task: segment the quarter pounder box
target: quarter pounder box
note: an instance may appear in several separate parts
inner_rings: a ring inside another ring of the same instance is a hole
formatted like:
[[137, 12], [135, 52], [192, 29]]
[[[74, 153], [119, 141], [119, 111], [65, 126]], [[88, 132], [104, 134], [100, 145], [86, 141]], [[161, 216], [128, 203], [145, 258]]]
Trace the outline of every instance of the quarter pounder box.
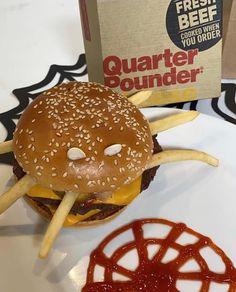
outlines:
[[154, 91], [148, 101], [148, 105], [158, 105], [199, 99], [216, 97], [220, 95], [221, 79], [222, 24], [222, 0], [115, 0], [80, 0], [80, 8], [88, 70], [89, 80], [102, 83], [113, 89], [129, 95], [141, 90], [149, 90]]

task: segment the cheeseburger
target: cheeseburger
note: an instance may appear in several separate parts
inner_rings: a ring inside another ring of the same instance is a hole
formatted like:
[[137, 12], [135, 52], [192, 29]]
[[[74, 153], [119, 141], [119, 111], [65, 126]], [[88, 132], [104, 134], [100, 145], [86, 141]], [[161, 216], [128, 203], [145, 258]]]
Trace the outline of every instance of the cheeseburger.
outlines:
[[130, 99], [113, 91], [107, 87], [97, 83], [75, 82], [70, 82], [55, 87], [46, 91], [35, 99], [26, 109], [19, 120], [12, 141], [5, 142], [0, 145], [0, 153], [13, 151], [15, 157], [14, 172], [18, 179], [17, 183], [8, 191], [0, 197], [0, 213], [4, 212], [15, 201], [24, 195], [27, 202], [46, 219], [51, 220], [39, 253], [42, 258], [46, 257], [59, 231], [62, 226], [73, 226], [100, 223], [116, 215], [136, 197], [140, 192], [148, 187], [156, 172], [158, 165], [168, 162], [186, 159], [192, 159], [201, 160], [215, 166], [219, 163], [216, 159], [204, 153], [190, 150], [172, 150], [162, 151], [155, 136], [158, 132], [190, 120], [196, 117], [197, 113], [189, 112], [149, 123], [136, 106], [140, 103], [140, 97]]

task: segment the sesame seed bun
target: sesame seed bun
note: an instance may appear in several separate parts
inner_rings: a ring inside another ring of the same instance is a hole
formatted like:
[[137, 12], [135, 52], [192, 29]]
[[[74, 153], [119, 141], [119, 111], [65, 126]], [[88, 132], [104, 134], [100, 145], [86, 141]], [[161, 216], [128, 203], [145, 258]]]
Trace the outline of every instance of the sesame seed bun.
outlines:
[[70, 191], [86, 193], [114, 191], [124, 184], [129, 184], [142, 174], [151, 159], [153, 147], [153, 143], [148, 123], [139, 110], [125, 97], [100, 84], [83, 82], [70, 82], [53, 88], [45, 92], [38, 97], [26, 108], [19, 121], [13, 139], [13, 149], [16, 159], [25, 172], [36, 179], [38, 184], [59, 191]]
[[[116, 208], [114, 204], [112, 208], [109, 207], [101, 210], [100, 212], [90, 216], [86, 216], [86, 218], [82, 219], [73, 219], [73, 221], [69, 221], [65, 222], [64, 227], [70, 227], [91, 226], [98, 225], [107, 222], [111, 220], [118, 215], [127, 208], [125, 204], [121, 205], [117, 201], [118, 204]], [[35, 194], [31, 189], [30, 195], [28, 192], [24, 197], [25, 201], [42, 217], [48, 221], [52, 219], [54, 213], [53, 210], [54, 208], [54, 211], [57, 205], [51, 203], [46, 199], [51, 197], [43, 192], [43, 197], [39, 200], [37, 191]], [[141, 178], [141, 182], [140, 186], [138, 184], [135, 186], [136, 190], [140, 187], [140, 190], [136, 193], [137, 195], [148, 188], [151, 182], [154, 178], [159, 167], [158, 166], [151, 169], [144, 171]], [[18, 162], [14, 159], [13, 168], [13, 172], [17, 179], [21, 179], [25, 174]], [[153, 153], [155, 154], [163, 150], [156, 139], [156, 136], [153, 136], [153, 146], [154, 144]], [[123, 192], [126, 199], [130, 196], [134, 199], [133, 194], [133, 189], [130, 194], [130, 189], [127, 185], [127, 189], [123, 187]], [[104, 204], [107, 203], [105, 199]], [[75, 212], [71, 214], [76, 215]]]

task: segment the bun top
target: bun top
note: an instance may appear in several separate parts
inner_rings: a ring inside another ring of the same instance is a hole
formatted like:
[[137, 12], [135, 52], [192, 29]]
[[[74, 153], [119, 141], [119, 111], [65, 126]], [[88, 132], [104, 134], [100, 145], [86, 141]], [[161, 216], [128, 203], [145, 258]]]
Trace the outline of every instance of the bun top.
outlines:
[[35, 99], [26, 109], [19, 120], [13, 139], [13, 148], [16, 159], [25, 172], [35, 178], [40, 185], [59, 191], [71, 191], [85, 193], [113, 191], [124, 184], [129, 184], [142, 174], [151, 158], [153, 146], [152, 138], [148, 123], [138, 109], [125, 97], [100, 84], [83, 82], [71, 82], [54, 87], [46, 91]]

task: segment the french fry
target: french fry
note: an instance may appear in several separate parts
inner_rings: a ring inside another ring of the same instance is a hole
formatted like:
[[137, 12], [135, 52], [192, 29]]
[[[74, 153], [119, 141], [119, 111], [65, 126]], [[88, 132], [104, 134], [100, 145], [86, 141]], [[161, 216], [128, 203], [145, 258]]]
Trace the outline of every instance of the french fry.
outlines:
[[0, 214], [1, 214], [6, 210], [17, 200], [25, 194], [32, 186], [36, 184], [34, 179], [30, 176], [28, 175], [26, 175], [21, 179], [9, 190], [0, 196]]
[[12, 140], [8, 141], [0, 143], [0, 154], [2, 154], [6, 153], [11, 152], [13, 151], [12, 146]]
[[135, 106], [139, 107], [143, 102], [147, 101], [152, 94], [152, 91], [141, 91], [137, 93], [136, 93], [128, 98]]
[[168, 117], [151, 122], [149, 124], [152, 135], [154, 135], [161, 132], [177, 126], [191, 121], [195, 119], [199, 114], [199, 112], [195, 111], [189, 111], [181, 113], [173, 115], [172, 115]]
[[214, 158], [214, 157], [203, 152], [191, 150], [165, 150], [165, 151], [152, 155], [152, 159], [148, 166], [148, 169], [164, 164], [172, 162], [182, 161], [189, 160], [195, 160], [204, 162], [212, 166], [216, 167], [220, 164], [219, 163], [218, 159]]
[[79, 193], [69, 192], [67, 192], [64, 196], [52, 219], [49, 224], [48, 228], [45, 235], [40, 248], [39, 255], [40, 258], [43, 259], [47, 257], [54, 242], [62, 227], [64, 222], [72, 207], [74, 203], [78, 197]]

